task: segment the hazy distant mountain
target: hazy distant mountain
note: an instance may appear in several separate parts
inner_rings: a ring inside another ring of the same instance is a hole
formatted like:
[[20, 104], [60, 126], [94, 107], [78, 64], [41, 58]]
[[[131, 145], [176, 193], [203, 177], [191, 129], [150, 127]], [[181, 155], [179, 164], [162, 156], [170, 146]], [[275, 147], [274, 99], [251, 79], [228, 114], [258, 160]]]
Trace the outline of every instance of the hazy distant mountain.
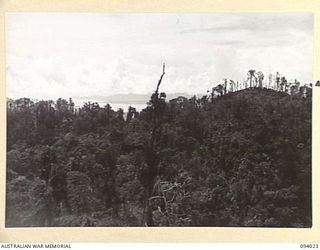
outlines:
[[[119, 94], [108, 96], [96, 96], [78, 97], [73, 97], [74, 99], [84, 101], [91, 101], [107, 103], [112, 103], [133, 104], [146, 104], [150, 99], [151, 93], [149, 94]], [[186, 93], [174, 93], [170, 94], [167, 94], [167, 100], [170, 100], [175, 98], [179, 96], [183, 96], [188, 98], [192, 98], [190, 97], [194, 96]], [[202, 94], [200, 94], [196, 96], [202, 96]]]

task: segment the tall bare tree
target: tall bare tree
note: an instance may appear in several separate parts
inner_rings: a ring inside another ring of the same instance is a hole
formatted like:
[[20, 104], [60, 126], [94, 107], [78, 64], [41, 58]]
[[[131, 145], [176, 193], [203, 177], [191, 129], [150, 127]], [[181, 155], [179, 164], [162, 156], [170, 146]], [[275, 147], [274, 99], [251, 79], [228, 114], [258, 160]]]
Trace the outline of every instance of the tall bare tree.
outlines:
[[250, 87], [255, 87], [257, 81], [256, 72], [256, 71], [252, 69], [250, 70], [249, 70], [247, 74], [249, 83], [250, 83]]
[[147, 226], [154, 226], [152, 214], [151, 198], [153, 194], [153, 190], [156, 182], [156, 178], [158, 174], [157, 144], [157, 143], [161, 136], [162, 130], [162, 118], [164, 113], [165, 105], [165, 100], [166, 96], [163, 92], [159, 94], [159, 89], [162, 82], [163, 77], [165, 74], [165, 63], [163, 63], [163, 70], [157, 85], [155, 91], [152, 95], [149, 103], [151, 106], [152, 123], [151, 128], [151, 137], [145, 151], [146, 161], [148, 169], [147, 170], [147, 175], [146, 196], [146, 200], [143, 224]]
[[257, 74], [258, 78], [258, 87], [261, 88], [263, 87], [263, 83], [264, 75], [260, 70]]

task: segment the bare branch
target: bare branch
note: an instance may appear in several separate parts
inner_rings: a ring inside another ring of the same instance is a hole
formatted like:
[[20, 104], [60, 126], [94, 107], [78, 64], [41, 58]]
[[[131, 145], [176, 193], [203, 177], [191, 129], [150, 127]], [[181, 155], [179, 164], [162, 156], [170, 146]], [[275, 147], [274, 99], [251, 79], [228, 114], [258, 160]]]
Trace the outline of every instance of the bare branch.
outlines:
[[156, 92], [154, 93], [158, 94], [159, 88], [162, 81], [162, 79], [165, 73], [165, 63], [163, 63], [163, 72], [159, 80], [157, 85]]
[[153, 196], [149, 198], [149, 200], [160, 199], [165, 199], [165, 197], [163, 196]]

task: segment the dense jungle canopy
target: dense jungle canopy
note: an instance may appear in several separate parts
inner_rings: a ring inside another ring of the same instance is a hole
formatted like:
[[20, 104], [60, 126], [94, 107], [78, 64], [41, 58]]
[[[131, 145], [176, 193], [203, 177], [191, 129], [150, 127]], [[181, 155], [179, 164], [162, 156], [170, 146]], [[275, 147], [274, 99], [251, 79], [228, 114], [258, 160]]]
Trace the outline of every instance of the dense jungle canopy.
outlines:
[[183, 97], [167, 100], [165, 93], [157, 93], [152, 96], [145, 109], [138, 113], [133, 106], [127, 112], [112, 109], [110, 105], [100, 107], [98, 103], [87, 103], [77, 111], [72, 100], [42, 101], [35, 102], [29, 99], [7, 100], [7, 148], [6, 227], [53, 226], [240, 226], [259, 227], [311, 227], [312, 216], [311, 205], [311, 130], [312, 98], [310, 90], [305, 98], [298, 94], [294, 95], [263, 88], [249, 88], [213, 98], [208, 97], [187, 99]]

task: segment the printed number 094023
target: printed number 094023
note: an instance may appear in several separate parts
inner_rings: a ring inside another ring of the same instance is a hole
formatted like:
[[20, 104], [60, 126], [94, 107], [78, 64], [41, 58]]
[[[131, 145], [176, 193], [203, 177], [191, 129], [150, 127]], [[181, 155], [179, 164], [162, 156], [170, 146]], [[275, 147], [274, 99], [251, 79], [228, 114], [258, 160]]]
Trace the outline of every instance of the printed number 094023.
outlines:
[[319, 248], [319, 245], [317, 244], [300, 244], [300, 248], [315, 249]]

